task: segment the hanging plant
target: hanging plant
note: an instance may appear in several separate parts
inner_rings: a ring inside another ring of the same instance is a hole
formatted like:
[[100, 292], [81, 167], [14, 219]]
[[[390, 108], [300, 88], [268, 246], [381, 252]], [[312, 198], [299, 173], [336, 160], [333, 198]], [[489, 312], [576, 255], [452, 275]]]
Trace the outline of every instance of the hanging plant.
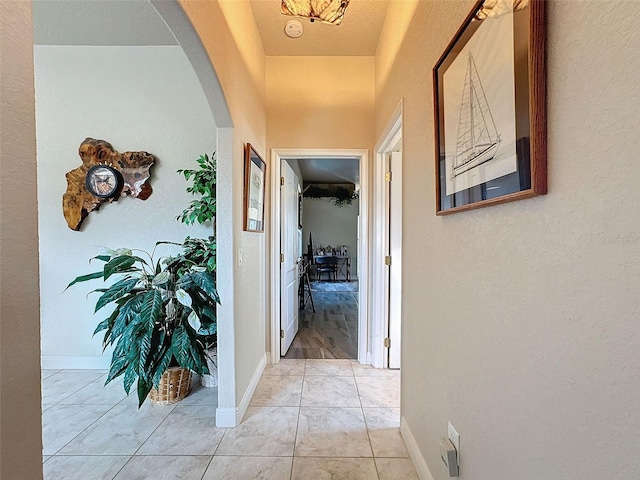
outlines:
[[303, 195], [306, 198], [332, 198], [335, 206], [339, 207], [343, 207], [347, 205], [351, 205], [353, 200], [359, 198], [359, 193], [355, 190], [355, 186], [352, 184], [333, 184], [325, 185], [309, 184], [305, 189]]

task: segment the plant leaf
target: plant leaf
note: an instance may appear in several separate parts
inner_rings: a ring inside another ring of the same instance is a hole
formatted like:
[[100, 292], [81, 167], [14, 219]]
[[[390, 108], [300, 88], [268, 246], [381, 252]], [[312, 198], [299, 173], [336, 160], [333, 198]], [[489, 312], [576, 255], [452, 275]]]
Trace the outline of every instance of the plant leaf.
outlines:
[[181, 288], [180, 288], [175, 291], [176, 296], [176, 299], [183, 305], [187, 307], [191, 307], [193, 302], [193, 301], [191, 297], [188, 292]]
[[162, 271], [156, 275], [152, 281], [153, 286], [158, 286], [166, 284], [169, 280], [170, 279], [170, 275], [168, 271]]
[[140, 408], [144, 402], [152, 388], [152, 383], [144, 381], [140, 376], [137, 383], [137, 389], [138, 397], [139, 401], [138, 408]]
[[140, 321], [146, 329], [152, 329], [153, 325], [162, 313], [162, 294], [157, 290], [151, 290], [144, 293], [143, 298], [142, 307], [139, 315]]
[[181, 366], [184, 368], [189, 368], [188, 364], [189, 362], [189, 355], [190, 339], [183, 325], [180, 325], [174, 329], [172, 340], [171, 348], [173, 355]]
[[135, 278], [132, 279], [128, 277], [115, 283], [103, 293], [96, 303], [95, 312], [96, 312], [108, 304], [124, 296], [132, 291], [137, 284], [139, 280]]
[[200, 319], [194, 310], [192, 310], [188, 317], [188, 322], [195, 332], [199, 331], [201, 327], [201, 323]]
[[136, 261], [134, 257], [127, 255], [118, 256], [110, 260], [104, 267], [104, 280], [106, 280], [112, 275], [123, 271], [134, 265], [135, 261]]
[[130, 364], [125, 373], [123, 382], [124, 386], [125, 392], [129, 395], [131, 387], [135, 381], [138, 377], [138, 375], [134, 364]]
[[219, 295], [216, 289], [216, 285], [215, 278], [208, 272], [193, 272], [191, 276], [193, 282], [197, 285], [212, 299], [217, 303], [220, 303]]
[[173, 356], [172, 349], [170, 345], [163, 345], [163, 349], [165, 349], [160, 361], [156, 367], [153, 377], [153, 386], [157, 388], [161, 377], [167, 369]]
[[76, 277], [65, 289], [65, 291], [74, 284], [102, 277], [103, 276], [103, 272], [95, 272], [93, 273]]

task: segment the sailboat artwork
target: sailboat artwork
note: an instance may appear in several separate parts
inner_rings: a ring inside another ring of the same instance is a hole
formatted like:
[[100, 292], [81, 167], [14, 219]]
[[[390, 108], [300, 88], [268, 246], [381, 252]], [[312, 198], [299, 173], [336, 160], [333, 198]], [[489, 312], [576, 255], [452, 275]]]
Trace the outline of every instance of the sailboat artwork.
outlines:
[[452, 171], [453, 176], [457, 176], [494, 158], [501, 142], [501, 137], [497, 131], [474, 60], [473, 55], [469, 51], [459, 118], [456, 151]]

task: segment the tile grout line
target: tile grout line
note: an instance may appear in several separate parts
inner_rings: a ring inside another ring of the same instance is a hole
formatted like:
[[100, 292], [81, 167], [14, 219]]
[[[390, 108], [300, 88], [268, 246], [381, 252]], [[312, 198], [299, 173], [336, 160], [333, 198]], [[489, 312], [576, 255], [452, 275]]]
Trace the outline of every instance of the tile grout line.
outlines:
[[290, 476], [290, 480], [294, 479], [293, 478], [293, 474], [294, 462], [296, 456], [297, 440], [302, 404], [302, 398], [306, 376], [307, 361], [305, 358], [304, 364], [305, 362], [305, 367], [303, 371], [302, 384], [300, 392], [300, 399], [298, 407], [298, 413], [296, 425], [296, 429], [294, 437], [292, 457], [291, 463]]
[[[56, 451], [51, 457], [56, 456], [68, 445], [72, 442], [96, 423], [110, 411], [118, 405], [116, 404], [107, 409], [104, 413], [100, 415], [92, 422], [80, 432]], [[56, 404], [52, 406], [67, 406], [69, 405]], [[64, 456], [63, 454], [59, 456]]]
[[136, 456], [139, 451], [144, 445], [162, 425], [174, 411], [176, 408], [176, 404], [173, 404], [172, 408], [169, 412], [157, 426], [153, 430], [139, 446], [135, 451], [132, 456]]

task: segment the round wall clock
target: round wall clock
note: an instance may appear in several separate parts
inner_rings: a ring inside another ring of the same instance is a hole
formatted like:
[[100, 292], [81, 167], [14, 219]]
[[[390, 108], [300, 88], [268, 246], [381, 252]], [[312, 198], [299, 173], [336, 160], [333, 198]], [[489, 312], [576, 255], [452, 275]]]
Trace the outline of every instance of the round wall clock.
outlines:
[[85, 179], [85, 188], [93, 195], [100, 198], [108, 198], [113, 196], [118, 193], [122, 185], [122, 178], [119, 172], [115, 169], [109, 166], [103, 165], [95, 165], [88, 170]]

